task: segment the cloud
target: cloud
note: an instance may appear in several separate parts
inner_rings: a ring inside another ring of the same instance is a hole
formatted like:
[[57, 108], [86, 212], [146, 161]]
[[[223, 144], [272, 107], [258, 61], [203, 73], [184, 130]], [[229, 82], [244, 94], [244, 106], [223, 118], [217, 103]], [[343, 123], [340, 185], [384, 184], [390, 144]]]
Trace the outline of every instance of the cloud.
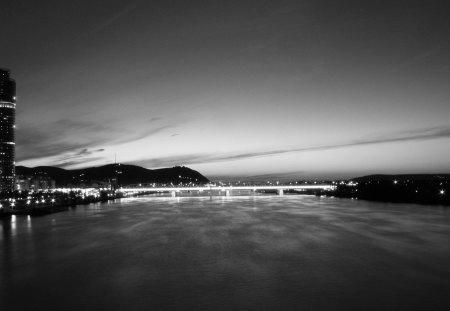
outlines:
[[90, 163], [103, 159], [102, 157], [90, 157], [88, 158], [81, 158], [69, 160], [64, 161], [59, 163], [58, 167], [64, 168], [68, 168], [82, 164], [85, 166], [88, 166], [89, 164]]
[[150, 122], [154, 122], [159, 121], [163, 119], [162, 117], [153, 117], [148, 120]]
[[16, 157], [17, 161], [23, 161], [33, 159], [49, 157], [72, 152], [77, 152], [81, 155], [86, 152], [88, 148], [94, 147], [104, 142], [104, 136], [108, 133], [110, 134], [114, 129], [107, 125], [103, 125], [84, 121], [64, 120], [59, 120], [45, 125], [38, 128], [29, 126], [18, 127], [16, 131], [16, 149], [17, 147]]
[[166, 157], [162, 158], [146, 159], [139, 160], [131, 162], [131, 164], [141, 165], [142, 166], [152, 168], [174, 166], [174, 165], [195, 164], [202, 163], [215, 162], [213, 157], [205, 154], [189, 154], [185, 155], [179, 155]]
[[[95, 152], [104, 151], [104, 148], [97, 148], [102, 145], [115, 145], [143, 139], [174, 127], [176, 123], [156, 126], [147, 123], [133, 128], [112, 122], [107, 122], [99, 123], [94, 121], [61, 119], [38, 127], [24, 126], [18, 127], [16, 131], [16, 161], [21, 161], [41, 159], [63, 155], [85, 157], [90, 155]], [[60, 164], [52, 160], [52, 163]]]
[[[354, 142], [348, 144], [348, 146], [353, 146], [374, 144], [385, 143], [399, 142], [414, 141], [418, 141], [434, 139], [441, 138], [446, 138], [450, 137], [450, 126], [441, 126], [437, 127], [434, 127], [422, 129], [417, 129], [395, 133], [391, 135], [387, 136], [383, 136], [371, 138], [361, 139]], [[345, 147], [347, 145], [342, 145]]]
[[111, 17], [105, 20], [89, 33], [89, 35], [95, 34], [96, 33], [106, 28], [111, 25], [122, 17], [130, 12], [144, 2], [144, 0], [140, 0], [128, 6]]
[[[17, 161], [21, 161], [41, 159], [46, 159], [54, 165], [61, 166], [69, 166], [79, 164], [87, 164], [100, 159], [96, 154], [105, 150], [98, 145], [111, 144], [118, 144], [142, 139], [174, 127], [174, 124], [167, 124], [156, 127], [150, 127], [137, 132], [131, 129], [123, 129], [119, 127], [72, 120], [59, 120], [40, 129], [28, 128], [19, 128], [17, 132]], [[441, 126], [422, 129], [417, 129], [378, 136], [365, 137], [344, 143], [314, 146], [301, 146], [293, 148], [282, 148], [270, 150], [259, 150], [247, 152], [223, 153], [219, 154], [211, 153], [183, 154], [160, 158], [135, 160], [132, 163], [149, 167], [164, 167], [176, 165], [188, 165], [243, 160], [258, 157], [274, 156], [290, 153], [321, 151], [389, 143], [398, 143], [412, 141], [419, 141], [450, 137], [450, 126]], [[172, 137], [179, 133], [174, 133]]]
[[92, 162], [100, 160], [105, 158], [98, 156], [93, 155], [103, 152], [104, 149], [90, 150], [84, 147], [84, 149], [77, 151], [66, 152], [66, 153], [56, 156], [52, 157], [52, 162], [55, 163], [54, 166], [63, 167], [68, 167], [82, 164], [87, 167]]
[[81, 150], [81, 151], [73, 153], [73, 156], [86, 156], [94, 154], [95, 153], [102, 152], [106, 149], [102, 149], [90, 150], [87, 148], [85, 148]]
[[112, 141], [112, 142], [116, 143], [120, 143], [139, 140], [143, 139], [161, 132], [167, 129], [169, 129], [173, 127], [173, 125], [171, 124], [166, 124], [168, 125], [164, 125], [157, 127], [153, 127], [139, 131], [134, 132], [130, 135], [124, 135], [124, 138], [120, 137]]
[[398, 142], [417, 141], [441, 138], [450, 138], [450, 126], [444, 126], [442, 127], [437, 127], [413, 130], [412, 131], [395, 133], [390, 135], [370, 138], [364, 138], [346, 143], [328, 145], [304, 147], [300, 147], [288, 149], [280, 149], [267, 151], [244, 153], [236, 154], [222, 157], [220, 161], [227, 160], [237, 160], [247, 158], [282, 154], [296, 152], [305, 152], [327, 150], [337, 149], [351, 147]]
[[153, 159], [144, 159], [141, 161], [135, 161], [134, 163], [148, 167], [162, 167], [176, 165], [180, 165], [201, 164], [218, 162], [243, 160], [258, 157], [270, 156], [291, 153], [303, 152], [322, 151], [361, 146], [400, 142], [419, 141], [443, 138], [450, 138], [450, 126], [436, 127], [399, 132], [387, 135], [374, 137], [363, 138], [345, 143], [337, 144], [314, 146], [279, 149], [229, 154], [190, 154]]
[[84, 148], [84, 149], [77, 153], [76, 155], [84, 155], [89, 154], [89, 152], [87, 148]]

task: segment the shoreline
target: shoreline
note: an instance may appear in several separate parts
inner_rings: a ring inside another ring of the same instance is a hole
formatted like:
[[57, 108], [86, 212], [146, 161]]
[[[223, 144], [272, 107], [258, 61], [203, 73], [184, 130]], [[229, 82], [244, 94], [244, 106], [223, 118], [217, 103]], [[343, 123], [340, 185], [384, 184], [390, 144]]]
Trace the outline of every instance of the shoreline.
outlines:
[[[61, 195], [52, 202], [49, 202], [38, 205], [34, 205], [25, 204], [23, 200], [17, 200], [17, 206], [11, 207], [4, 207], [0, 208], [0, 219], [10, 217], [14, 215], [21, 215], [38, 216], [56, 213], [69, 210], [72, 207], [79, 205], [85, 205], [93, 203], [106, 202], [122, 198], [143, 196], [156, 194], [156, 192], [147, 192], [136, 193], [129, 196], [124, 196], [123, 193], [111, 191], [103, 191], [99, 197], [90, 196], [88, 197], [77, 196], [69, 197]], [[362, 200], [372, 202], [427, 205], [444, 207], [445, 208], [450, 206], [447, 202], [438, 200], [414, 200], [413, 198], [401, 197], [403, 198], [372, 197], [358, 196], [354, 193], [343, 192], [338, 190], [334, 191], [319, 191], [315, 190], [301, 193], [293, 191], [287, 191], [285, 195], [312, 195], [318, 197], [324, 196], [343, 199], [356, 200]], [[274, 194], [277, 192], [269, 191], [258, 191], [259, 195], [270, 194]], [[219, 195], [210, 193], [205, 196], [217, 196]], [[181, 195], [175, 197], [184, 197]]]

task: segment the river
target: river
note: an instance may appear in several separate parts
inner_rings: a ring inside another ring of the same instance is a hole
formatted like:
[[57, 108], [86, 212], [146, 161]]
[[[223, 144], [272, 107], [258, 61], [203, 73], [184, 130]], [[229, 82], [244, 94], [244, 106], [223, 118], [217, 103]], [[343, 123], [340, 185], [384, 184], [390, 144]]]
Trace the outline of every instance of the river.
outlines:
[[450, 208], [407, 204], [392, 204], [323, 197], [290, 195], [268, 196], [196, 197], [146, 197], [123, 199], [112, 202], [78, 206], [68, 211], [39, 217], [15, 216], [0, 221], [0, 311], [31, 310], [450, 310]]

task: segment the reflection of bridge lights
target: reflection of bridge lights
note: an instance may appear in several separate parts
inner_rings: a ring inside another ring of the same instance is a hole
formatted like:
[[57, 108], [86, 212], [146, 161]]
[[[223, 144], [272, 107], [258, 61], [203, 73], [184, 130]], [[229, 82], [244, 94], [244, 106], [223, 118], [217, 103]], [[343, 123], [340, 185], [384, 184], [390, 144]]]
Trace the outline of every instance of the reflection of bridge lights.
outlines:
[[396, 180], [395, 179], [393, 183], [396, 184], [399, 182]]

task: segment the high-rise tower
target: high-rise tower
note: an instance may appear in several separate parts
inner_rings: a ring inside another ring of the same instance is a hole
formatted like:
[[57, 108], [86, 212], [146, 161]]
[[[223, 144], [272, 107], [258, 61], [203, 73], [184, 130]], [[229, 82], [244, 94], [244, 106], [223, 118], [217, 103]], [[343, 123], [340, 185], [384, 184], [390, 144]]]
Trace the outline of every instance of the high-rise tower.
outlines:
[[10, 72], [4, 69], [0, 69], [0, 192], [11, 192], [14, 190], [15, 176], [15, 139], [14, 135], [15, 123], [16, 93], [16, 85], [14, 80], [10, 79]]

